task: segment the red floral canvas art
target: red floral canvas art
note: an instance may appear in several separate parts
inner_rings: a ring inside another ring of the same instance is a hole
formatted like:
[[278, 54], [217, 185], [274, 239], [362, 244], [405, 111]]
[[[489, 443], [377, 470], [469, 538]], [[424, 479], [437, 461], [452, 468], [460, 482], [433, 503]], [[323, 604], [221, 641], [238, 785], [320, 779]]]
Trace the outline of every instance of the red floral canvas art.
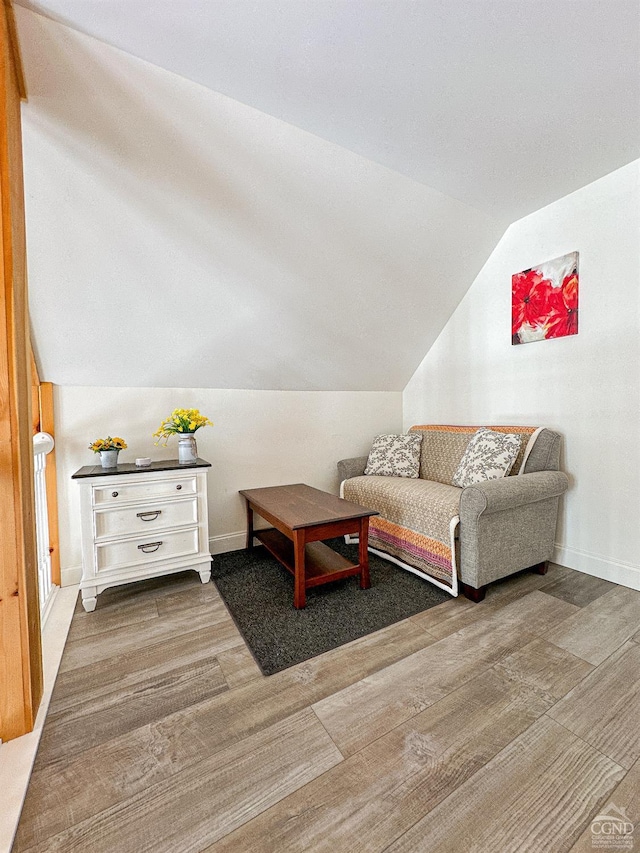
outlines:
[[572, 252], [533, 268], [527, 269], [512, 276], [512, 344], [518, 344], [578, 334], [578, 291], [579, 287], [578, 266], [578, 252]]

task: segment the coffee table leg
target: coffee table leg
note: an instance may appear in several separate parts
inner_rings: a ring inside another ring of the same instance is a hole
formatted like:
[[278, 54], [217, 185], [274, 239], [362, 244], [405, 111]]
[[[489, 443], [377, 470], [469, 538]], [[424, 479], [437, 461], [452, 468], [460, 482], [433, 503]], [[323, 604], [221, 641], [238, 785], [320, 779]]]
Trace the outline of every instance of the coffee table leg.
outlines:
[[294, 607], [300, 609], [306, 606], [305, 562], [305, 538], [303, 530], [294, 531], [294, 538], [293, 542], [294, 546], [295, 563], [294, 568]]
[[246, 546], [248, 550], [252, 550], [254, 546], [254, 542], [253, 541], [254, 537], [253, 518], [253, 509], [249, 501], [247, 499], [247, 535]]
[[359, 564], [361, 569], [360, 574], [360, 589], [367, 589], [371, 587], [369, 566], [368, 547], [368, 539], [369, 517], [365, 517], [360, 520], [359, 541]]

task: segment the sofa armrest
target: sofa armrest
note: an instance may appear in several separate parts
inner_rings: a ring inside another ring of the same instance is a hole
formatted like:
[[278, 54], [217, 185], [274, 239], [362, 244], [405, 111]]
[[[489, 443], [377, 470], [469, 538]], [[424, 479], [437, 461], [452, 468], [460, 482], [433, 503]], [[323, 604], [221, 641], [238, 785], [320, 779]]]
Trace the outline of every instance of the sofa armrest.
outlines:
[[353, 477], [362, 476], [365, 470], [368, 458], [368, 456], [361, 456], [363, 457], [358, 457], [342, 460], [337, 463], [339, 479], [340, 482]]
[[460, 500], [460, 516], [472, 517], [476, 518], [482, 514], [487, 515], [555, 497], [562, 495], [568, 489], [568, 478], [562, 471], [541, 471], [523, 475], [491, 480], [463, 488]]
[[528, 474], [483, 482], [463, 489], [460, 498], [460, 578], [464, 583], [478, 590], [489, 583], [550, 559], [553, 555], [559, 500], [568, 487], [568, 479], [564, 473], [556, 471], [541, 471]]

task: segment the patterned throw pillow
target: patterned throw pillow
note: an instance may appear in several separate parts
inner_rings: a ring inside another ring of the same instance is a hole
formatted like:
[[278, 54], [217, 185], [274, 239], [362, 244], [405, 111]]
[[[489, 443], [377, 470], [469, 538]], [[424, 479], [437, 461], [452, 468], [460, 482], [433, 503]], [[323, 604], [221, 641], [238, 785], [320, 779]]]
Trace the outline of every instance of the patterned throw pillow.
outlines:
[[397, 435], [379, 435], [374, 439], [365, 470], [364, 475], [395, 476], [409, 478], [419, 478], [420, 452], [423, 435], [416, 433]]
[[518, 454], [521, 444], [521, 436], [511, 433], [504, 433], [493, 431], [487, 428], [481, 428], [474, 434], [468, 445], [452, 480], [452, 484], [462, 488], [488, 480], [501, 478], [507, 476], [513, 465]]

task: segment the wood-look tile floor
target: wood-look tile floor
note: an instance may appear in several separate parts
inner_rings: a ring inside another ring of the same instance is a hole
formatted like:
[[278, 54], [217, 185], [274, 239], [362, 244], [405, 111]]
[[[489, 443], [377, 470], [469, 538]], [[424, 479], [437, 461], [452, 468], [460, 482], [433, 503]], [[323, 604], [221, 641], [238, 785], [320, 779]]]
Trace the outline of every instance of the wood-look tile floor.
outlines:
[[480, 605], [458, 598], [265, 679], [260, 673], [213, 584], [201, 585], [195, 572], [105, 591], [92, 615], [77, 606], [13, 850], [106, 853], [252, 853], [294, 851], [424, 853], [549, 853], [593, 850], [590, 822], [610, 802], [637, 824], [634, 850], [640, 843], [640, 593], [554, 565], [545, 577], [527, 572], [492, 587]]

